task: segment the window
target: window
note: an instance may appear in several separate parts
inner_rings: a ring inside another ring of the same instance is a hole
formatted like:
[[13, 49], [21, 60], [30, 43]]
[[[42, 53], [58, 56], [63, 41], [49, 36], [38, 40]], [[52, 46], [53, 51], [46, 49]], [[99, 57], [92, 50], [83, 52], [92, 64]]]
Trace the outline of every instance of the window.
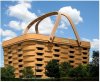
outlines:
[[87, 50], [87, 48], [83, 48], [83, 50]]
[[54, 52], [59, 52], [61, 50], [57, 49], [53, 49], [56, 51]]
[[44, 64], [36, 64], [36, 66], [42, 66]]
[[43, 50], [43, 48], [41, 47], [37, 47], [38, 50]]
[[54, 54], [55, 57], [59, 57], [59, 54]]
[[74, 53], [74, 51], [70, 51], [70, 53]]
[[19, 53], [22, 49], [18, 49]]
[[11, 51], [9, 51], [8, 54], [11, 54]]
[[74, 58], [74, 56], [70, 56], [70, 58]]
[[88, 52], [83, 52], [84, 55], [88, 54], [86, 53]]
[[23, 54], [19, 54], [18, 57], [21, 57], [22, 55]]
[[87, 59], [87, 57], [83, 57], [83, 59]]
[[11, 47], [8, 47], [8, 49], [11, 49]]
[[69, 60], [70, 63], [74, 63], [74, 61], [73, 60]]
[[43, 53], [37, 53], [37, 55], [43, 55]]
[[83, 61], [83, 64], [87, 64], [87, 62], [85, 61]]
[[57, 47], [59, 47], [59, 45], [57, 44], [54, 45]]
[[18, 61], [21, 62], [22, 62], [22, 58], [21, 60]]
[[22, 65], [19, 65], [19, 67], [22, 67]]
[[19, 43], [18, 46], [21, 46], [21, 43]]
[[13, 58], [11, 57], [11, 56], [7, 58], [9, 59]]
[[42, 70], [38, 69], [37, 68], [36, 72], [42, 72]]
[[42, 61], [44, 59], [40, 58], [37, 58], [37, 61]]
[[72, 46], [70, 46], [70, 48], [75, 48]]
[[13, 61], [9, 61], [9, 64], [13, 63], [11, 62]]

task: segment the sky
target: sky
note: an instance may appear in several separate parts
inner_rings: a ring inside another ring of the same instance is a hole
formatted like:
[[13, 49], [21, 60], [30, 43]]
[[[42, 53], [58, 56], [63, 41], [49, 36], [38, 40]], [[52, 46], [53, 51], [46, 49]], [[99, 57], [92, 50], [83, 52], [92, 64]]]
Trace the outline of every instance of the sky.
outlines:
[[[99, 2], [97, 1], [25, 1], [21, 0], [15, 1], [11, 0], [13, 1], [1, 1], [1, 19], [0, 26], [1, 24], [0, 31], [1, 40], [0, 47], [1, 50], [0, 59], [1, 57], [0, 62], [1, 60], [0, 67], [3, 66], [4, 66], [4, 59], [2, 46], [2, 42], [18, 36], [23, 35], [23, 33], [28, 24], [33, 20], [40, 16], [49, 12], [57, 11], [62, 13], [66, 13], [69, 14], [75, 25], [78, 33], [82, 41], [88, 41], [91, 43], [90, 56], [90, 60], [88, 61], [92, 61], [92, 52], [95, 50], [99, 50]], [[56, 31], [55, 36], [60, 37], [75, 39], [76, 39], [72, 29], [68, 21], [65, 17], [62, 16], [59, 26]], [[56, 16], [52, 16], [45, 19], [41, 22], [39, 26], [39, 30], [40, 34], [50, 35], [48, 34], [50, 34], [55, 22], [56, 18]], [[34, 26], [34, 24], [28, 32], [29, 33], [35, 33]]]

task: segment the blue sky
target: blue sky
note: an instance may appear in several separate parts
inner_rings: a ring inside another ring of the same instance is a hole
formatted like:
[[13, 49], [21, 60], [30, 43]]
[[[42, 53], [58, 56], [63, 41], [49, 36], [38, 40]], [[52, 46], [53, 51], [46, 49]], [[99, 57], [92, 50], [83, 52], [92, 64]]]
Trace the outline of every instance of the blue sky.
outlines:
[[[29, 22], [33, 20], [39, 16], [40, 16], [46, 13], [54, 11], [59, 11], [67, 13], [72, 17], [72, 19], [74, 22], [78, 32], [81, 39], [81, 40], [90, 41], [91, 43], [90, 57], [90, 61], [91, 61], [92, 53], [93, 50], [98, 50], [99, 48], [99, 2], [97, 1], [31, 1], [27, 2], [21, 1], [2, 1], [1, 4], [1, 27], [0, 29], [1, 41], [7, 40], [12, 38], [18, 36], [22, 35], [23, 31]], [[60, 23], [55, 35], [59, 37], [62, 37], [75, 39], [75, 37], [71, 27], [70, 26], [67, 20], [66, 21], [64, 17], [62, 17], [61, 23]], [[53, 24], [56, 17], [48, 17], [40, 26], [40, 32], [43, 34], [49, 34], [51, 29], [52, 29]], [[3, 64], [3, 52], [1, 47], [1, 62], [0, 66], [4, 65]], [[28, 31], [31, 32], [32, 32], [33, 29], [33, 34], [34, 32], [34, 25], [32, 29], [32, 30]], [[45, 25], [45, 29], [43, 28]], [[49, 27], [48, 25], [49, 23]]]

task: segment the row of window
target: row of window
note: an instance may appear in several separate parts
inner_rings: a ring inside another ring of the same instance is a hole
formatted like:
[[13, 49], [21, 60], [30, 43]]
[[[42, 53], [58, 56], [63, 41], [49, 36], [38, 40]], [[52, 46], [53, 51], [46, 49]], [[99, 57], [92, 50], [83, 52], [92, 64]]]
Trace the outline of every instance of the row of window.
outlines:
[[[42, 53], [38, 53], [36, 54], [42, 56], [44, 54]], [[59, 54], [54, 54], [55, 57], [59, 57]], [[22, 57], [22, 54], [18, 54], [18, 57]], [[84, 55], [87, 55], [87, 52], [83, 52]], [[11, 59], [12, 57], [13, 56], [9, 56], [8, 59]], [[70, 53], [74, 53], [74, 51], [70, 51]], [[70, 56], [70, 58], [73, 58], [73, 56]], [[87, 58], [82, 58], [85, 59]]]
[[[37, 58], [37, 61], [42, 61], [44, 59], [40, 58]], [[72, 63], [75, 61], [71, 60], [68, 62]], [[24, 60], [21, 59], [17, 61], [21, 62]], [[42, 66], [42, 64], [37, 64], [37, 66]], [[69, 56], [70, 58], [74, 58], [74, 56]], [[83, 57], [83, 59], [87, 59], [87, 57]], [[13, 63], [11, 62], [13, 61], [9, 61], [9, 64]], [[58, 61], [59, 63], [59, 60], [55, 60]], [[58, 58], [58, 55], [57, 56]]]
[[[43, 66], [43, 64], [36, 64], [37, 67], [39, 67]], [[11, 62], [13, 61], [9, 61], [9, 64], [13, 63]], [[19, 65], [19, 67], [23, 67], [23, 65]]]
[[[13, 52], [10, 50], [9, 49], [8, 54], [11, 54]], [[18, 49], [18, 52], [22, 51], [22, 49]]]
[[[36, 48], [39, 50], [43, 50], [45, 48], [39, 47]], [[54, 49], [55, 52], [59, 52], [61, 50], [57, 49]], [[43, 55], [43, 53], [37, 53], [37, 55]], [[70, 53], [74, 53], [76, 51], [69, 51]], [[22, 51], [22, 49], [18, 49], [18, 52]], [[87, 52], [83, 52], [83, 54], [87, 54]], [[11, 51], [9, 51], [8, 54], [11, 54]], [[70, 48], [73, 48], [73, 46], [70, 46]], [[85, 48], [84, 50], [86, 50]]]
[[[69, 48], [74, 49], [74, 46], [69, 46]], [[83, 50], [87, 50], [89, 48], [83, 48]], [[59, 45], [57, 44], [54, 45], [57, 47], [59, 47]]]
[[[73, 60], [69, 60], [69, 63], [74, 63], [74, 61]], [[85, 61], [83, 61], [83, 64], [87, 64], [87, 62]]]
[[[34, 71], [38, 72], [42, 72], [44, 70], [40, 69], [37, 69]], [[20, 74], [22, 71], [23, 70], [19, 70]], [[19, 66], [22, 67], [22, 65]]]
[[[54, 54], [54, 57], [59, 57], [59, 54]], [[37, 61], [42, 61], [42, 59], [41, 58], [37, 58]], [[37, 55], [43, 55], [43, 53], [37, 53]], [[22, 57], [22, 54], [19, 54], [18, 57]], [[12, 57], [13, 56], [9, 56], [8, 59], [11, 59]], [[74, 58], [74, 56], [69, 56], [70, 58]], [[83, 57], [83, 59], [87, 59], [87, 57]]]
[[[69, 63], [74, 63], [74, 60], [69, 60]], [[84, 61], [83, 60], [83, 64], [86, 64], [88, 62]], [[56, 59], [55, 59], [54, 60], [58, 62], [60, 61]]]
[[[43, 48], [41, 47], [37, 47], [38, 50], [43, 50]], [[59, 44], [54, 44], [54, 46], [59, 47]], [[43, 42], [37, 42], [38, 44], [42, 44], [43, 46]], [[70, 46], [68, 47], [74, 49], [74, 46]], [[89, 48], [85, 48], [84, 46], [83, 50], [87, 50]], [[18, 45], [20, 48], [21, 44], [21, 43], [19, 43]], [[8, 49], [11, 49], [11, 47], [8, 47]], [[19, 49], [19, 51], [20, 51], [20, 50]]]
[[[39, 50], [43, 50], [45, 48], [39, 47], [36, 48]], [[18, 52], [22, 51], [22, 49], [18, 49]], [[8, 54], [11, 54], [11, 51], [8, 51]]]
[[[38, 53], [36, 54], [42, 56], [44, 54], [42, 53]], [[74, 54], [74, 51], [68, 51], [72, 54]], [[87, 55], [87, 52], [83, 52], [84, 55]], [[19, 54], [18, 57], [21, 57], [22, 55], [23, 54]], [[57, 52], [59, 52], [59, 50], [57, 49], [54, 50]], [[54, 56], [58, 57], [60, 56], [56, 55]], [[9, 59], [11, 58], [10, 56]]]
[[[44, 59], [40, 58], [37, 58], [37, 61], [42, 61]], [[17, 61], [21, 62], [24, 60], [21, 59]], [[70, 56], [70, 58], [74, 58], [74, 56]], [[83, 57], [83, 59], [87, 59], [87, 57]], [[13, 61], [9, 61], [9, 64], [13, 63], [11, 62]], [[73, 63], [73, 61], [70, 61], [70, 63]]]
[[[21, 62], [24, 60], [21, 59], [17, 61]], [[9, 64], [13, 63], [11, 62], [13, 61], [9, 61]]]
[[[74, 49], [74, 46], [69, 46], [69, 48]], [[83, 50], [88, 50], [88, 48], [83, 48]], [[54, 45], [57, 47], [59, 47], [59, 45], [57, 44]]]
[[[36, 64], [37, 67], [40, 67], [44, 64]], [[69, 60], [69, 63], [74, 63], [74, 60]], [[83, 64], [86, 64], [88, 62], [84, 61], [83, 60]], [[59, 60], [55, 59], [54, 58], [55, 61], [59, 62]], [[13, 63], [11, 62], [13, 61], [9, 61], [9, 64]], [[23, 67], [23, 65], [19, 65], [19, 67]], [[39, 70], [37, 70], [37, 72], [42, 72]], [[22, 61], [22, 60], [21, 59], [21, 61]]]
[[[22, 54], [19, 54], [18, 57], [22, 57]], [[9, 56], [8, 59], [11, 59], [12, 57], [13, 56]]]

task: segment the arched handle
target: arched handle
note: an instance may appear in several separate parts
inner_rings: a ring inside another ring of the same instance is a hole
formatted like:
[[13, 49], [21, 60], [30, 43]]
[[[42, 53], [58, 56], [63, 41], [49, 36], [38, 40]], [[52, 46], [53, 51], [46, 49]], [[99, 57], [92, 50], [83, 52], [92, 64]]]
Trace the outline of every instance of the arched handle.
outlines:
[[[39, 21], [41, 21], [45, 18], [53, 15], [57, 15], [59, 13], [57, 12], [52, 12], [48, 13], [37, 18], [30, 23], [29, 24], [26, 28], [24, 32], [24, 34], [26, 34], [33, 24], [34, 24]], [[36, 28], [35, 26], [35, 30], [37, 34], [38, 32], [38, 27]]]
[[77, 40], [78, 46], [80, 46], [80, 39], [75, 27], [75, 26], [72, 20], [68, 14], [57, 12], [50, 12], [52, 13], [48, 13], [44, 15], [39, 17], [31, 22], [27, 27], [25, 30], [24, 34], [26, 34], [28, 30], [29, 30], [31, 26], [37, 22], [36, 27], [35, 25], [35, 30], [37, 34], [39, 33], [38, 28], [39, 23], [44, 19], [50, 16], [54, 15], [58, 15], [56, 21], [54, 25], [54, 27], [50, 35], [49, 40], [51, 43], [53, 41], [54, 37], [54, 33], [55, 33], [61, 18], [61, 15], [65, 16], [68, 20], [70, 23], [75, 35]]

